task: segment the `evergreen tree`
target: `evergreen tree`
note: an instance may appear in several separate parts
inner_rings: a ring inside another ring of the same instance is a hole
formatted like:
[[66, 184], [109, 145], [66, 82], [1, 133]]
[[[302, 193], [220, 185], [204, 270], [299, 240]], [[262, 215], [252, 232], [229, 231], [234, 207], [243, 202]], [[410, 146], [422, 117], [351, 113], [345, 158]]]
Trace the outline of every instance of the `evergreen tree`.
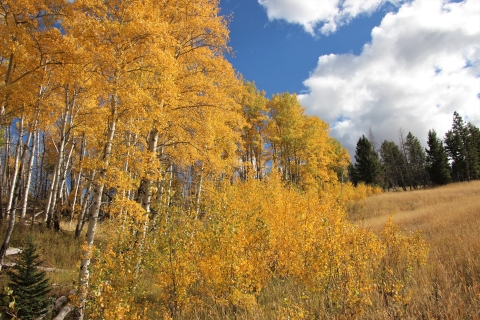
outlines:
[[48, 280], [44, 271], [39, 271], [37, 267], [41, 264], [39, 256], [36, 252], [37, 249], [31, 238], [29, 238], [25, 248], [21, 254], [18, 263], [6, 273], [10, 278], [9, 288], [13, 291], [13, 296], [15, 300], [15, 308], [17, 317], [23, 320], [35, 319], [46, 313], [46, 309], [49, 303], [47, 295], [50, 290]]
[[356, 175], [355, 168], [353, 163], [350, 163], [348, 167], [348, 178], [351, 183], [356, 186], [358, 183], [358, 179]]
[[425, 150], [427, 155], [426, 159], [427, 167], [427, 171], [429, 175], [431, 181], [435, 184], [442, 185], [451, 182], [450, 167], [446, 151], [441, 140], [437, 138], [436, 130], [429, 130], [427, 143], [429, 148]]
[[479, 178], [480, 174], [480, 164], [478, 147], [478, 143], [475, 141], [477, 136], [475, 128], [477, 128], [471, 124], [465, 124], [461, 116], [455, 111], [452, 129], [447, 132], [445, 138], [445, 144], [448, 155], [452, 161], [452, 173], [455, 180], [462, 181], [468, 181]]
[[379, 157], [377, 153], [374, 149], [370, 141], [363, 135], [362, 136], [357, 143], [355, 155], [355, 159], [356, 163], [354, 165], [355, 177], [356, 179], [355, 184], [361, 181], [371, 185], [377, 183], [380, 171], [380, 166]]
[[471, 123], [467, 123], [466, 128], [468, 135], [467, 152], [469, 155], [469, 166], [471, 173], [471, 179], [480, 179], [480, 129]]
[[380, 148], [380, 153], [383, 171], [384, 181], [384, 188], [392, 188], [396, 189], [400, 185], [405, 192], [406, 190], [406, 182], [405, 182], [407, 175], [405, 163], [406, 163], [405, 158], [398, 145], [391, 141], [383, 141], [383, 142]]
[[420, 185], [426, 186], [427, 182], [426, 169], [426, 155], [424, 150], [421, 145], [420, 141], [410, 131], [407, 135], [405, 145], [408, 161], [412, 175], [412, 182], [415, 189]]

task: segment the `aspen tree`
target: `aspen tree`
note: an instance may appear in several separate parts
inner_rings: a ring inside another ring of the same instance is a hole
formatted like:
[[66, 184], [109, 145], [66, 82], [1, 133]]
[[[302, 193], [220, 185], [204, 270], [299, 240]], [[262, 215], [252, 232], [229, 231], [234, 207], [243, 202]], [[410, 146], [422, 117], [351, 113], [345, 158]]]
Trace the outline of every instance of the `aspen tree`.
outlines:
[[150, 64], [157, 66], [155, 75], [158, 81], [158, 90], [163, 90], [161, 85], [168, 87], [170, 82], [168, 69], [170, 65], [165, 61], [165, 53], [153, 50], [157, 41], [161, 40], [164, 35], [165, 24], [159, 21], [152, 8], [153, 2], [146, 2], [76, 1], [73, 5], [78, 9], [74, 9], [73, 19], [65, 23], [72, 35], [77, 39], [84, 50], [91, 53], [91, 59], [93, 74], [101, 90], [98, 95], [98, 105], [97, 121], [101, 118], [106, 129], [103, 138], [100, 131], [92, 141], [91, 147], [100, 149], [97, 160], [92, 163], [97, 172], [92, 188], [93, 192], [92, 203], [90, 211], [86, 242], [82, 250], [79, 287], [79, 304], [75, 314], [76, 318], [82, 319], [88, 290], [89, 274], [88, 270], [103, 193], [105, 185], [109, 178], [109, 170], [116, 160], [114, 147], [116, 143], [117, 130], [122, 132], [129, 118], [138, 118], [137, 111], [141, 112], [146, 103], [141, 100], [148, 97], [141, 86], [141, 76], [144, 70], [151, 70]]
[[268, 139], [272, 146], [272, 159], [274, 166], [280, 170], [284, 179], [294, 182], [293, 180], [295, 175], [294, 169], [295, 165], [295, 154], [300, 148], [298, 142], [302, 133], [299, 129], [305, 119], [304, 110], [300, 104], [295, 94], [292, 95], [288, 93], [274, 95], [268, 103], [269, 112], [268, 135]]
[[[56, 145], [57, 154], [54, 173], [53, 182], [50, 191], [49, 199], [52, 199], [47, 204], [45, 210], [45, 216], [47, 224], [50, 227], [53, 220], [53, 213], [57, 203], [57, 199], [61, 198], [65, 181], [65, 177], [67, 169], [67, 164], [69, 161], [71, 153], [64, 153], [69, 150], [65, 150], [70, 140], [71, 129], [74, 120], [73, 107], [74, 102], [71, 101], [68, 93], [68, 87], [65, 88], [65, 107], [58, 121], [59, 133], [59, 139], [58, 146]], [[55, 221], [55, 228], [59, 228], [58, 221]]]
[[315, 116], [311, 117], [305, 114], [303, 108], [295, 95], [287, 93], [274, 95], [271, 100], [267, 102], [269, 116], [265, 132], [265, 138], [270, 144], [269, 156], [272, 160], [272, 166], [282, 173], [283, 179], [291, 182], [304, 189], [325, 189], [327, 184], [336, 184], [338, 179], [337, 171], [341, 168], [346, 168], [349, 157], [346, 150], [334, 139], [329, 136], [329, 125]]
[[[171, 189], [175, 175], [173, 168], [184, 170], [203, 162], [206, 171], [217, 174], [232, 171], [240, 129], [243, 121], [239, 113], [238, 94], [241, 89], [241, 83], [230, 64], [222, 56], [227, 49], [228, 30], [224, 19], [218, 16], [218, 1], [169, 1], [160, 5], [153, 2], [117, 3], [101, 2], [93, 6], [94, 1], [77, 1], [75, 5], [83, 6], [93, 14], [85, 17], [81, 10], [77, 11], [79, 19], [69, 30], [76, 32], [82, 44], [95, 54], [95, 73], [102, 76], [99, 80], [104, 91], [100, 94], [99, 107], [108, 124], [105, 135], [96, 134], [89, 138], [90, 149], [104, 151], [94, 156], [100, 161], [91, 160], [89, 167], [98, 171], [93, 186], [94, 193], [80, 279], [80, 302], [77, 317], [82, 318], [88, 283], [88, 266], [102, 194], [105, 187], [110, 186], [127, 195], [126, 200], [136, 199], [141, 202], [145, 213], [151, 208], [152, 187], [159, 177], [152, 174], [159, 165], [157, 150], [161, 153], [169, 170], [163, 185], [169, 190], [162, 191], [171, 202]], [[145, 221], [146, 217], [135, 216], [135, 210], [124, 211], [139, 221]], [[127, 151], [122, 143], [127, 136], [133, 138]], [[136, 228], [142, 234], [146, 224], [139, 224]], [[127, 183], [114, 183], [112, 176], [119, 178]], [[196, 193], [199, 203], [201, 192], [201, 181]], [[128, 167], [121, 154], [137, 161], [128, 161]], [[141, 195], [131, 188], [136, 184], [140, 191]], [[114, 167], [128, 169], [129, 172], [121, 172]], [[145, 240], [142, 235], [139, 240], [142, 244]]]
[[90, 199], [92, 195], [93, 183], [95, 176], [95, 171], [93, 171], [87, 180], [88, 180], [88, 186], [85, 192], [85, 194], [82, 200], [81, 209], [81, 211], [77, 218], [77, 224], [75, 230], [75, 238], [79, 238], [81, 232], [83, 228], [85, 220], [85, 216], [89, 207], [90, 203]]
[[22, 116], [20, 120], [19, 132], [19, 136], [14, 159], [14, 169], [12, 177], [10, 192], [9, 192], [7, 205], [6, 212], [9, 217], [9, 222], [7, 230], [5, 236], [4, 240], [0, 249], [0, 271], [3, 264], [5, 255], [8, 248], [11, 236], [14, 228], [16, 216], [15, 217], [16, 210], [14, 202], [14, 197], [17, 185], [17, 178], [19, 170], [20, 164], [20, 159], [22, 152], [23, 146], [22, 139], [24, 131], [24, 117]]
[[36, 150], [36, 139], [40, 130], [49, 124], [46, 120], [51, 110], [47, 106], [52, 103], [50, 98], [55, 89], [51, 84], [54, 72], [49, 65], [43, 66], [43, 73], [38, 73], [37, 82], [39, 86], [36, 95], [32, 97], [26, 109], [27, 119], [27, 126], [32, 137], [31, 139], [32, 143], [29, 160], [28, 164], [23, 164], [26, 174], [24, 185], [23, 194], [22, 212], [20, 218], [22, 219], [25, 217], [28, 203], [28, 195], [32, 177], [34, 157]]
[[176, 79], [176, 84], [179, 95], [176, 105], [165, 104], [169, 117], [173, 122], [169, 129], [171, 133], [163, 150], [163, 154], [171, 158], [175, 164], [186, 167], [198, 160], [203, 160], [205, 171], [222, 171], [226, 163], [222, 160], [232, 161], [236, 150], [235, 142], [238, 138], [238, 132], [233, 132], [242, 121], [239, 113], [238, 94], [241, 89], [241, 83], [234, 73], [233, 69], [222, 55], [227, 52], [228, 30], [225, 18], [219, 15], [218, 1], [179, 1], [169, 3], [166, 13], [170, 25], [171, 35], [175, 39], [174, 56], [180, 67]]
[[18, 103], [22, 101], [28, 104], [27, 99], [38, 90], [38, 82], [39, 74], [43, 73], [46, 66], [59, 64], [59, 53], [56, 49], [61, 40], [61, 32], [53, 26], [57, 16], [63, 7], [61, 0], [40, 1], [36, 0], [24, 0], [16, 1], [2, 0], [1, 4], [0, 17], [0, 33], [1, 37], [0, 46], [0, 75], [4, 83], [0, 88], [0, 123], [3, 125], [14, 117], [19, 116], [15, 109], [18, 108]]
[[241, 175], [243, 179], [247, 179], [249, 175], [249, 168], [253, 169], [253, 176], [260, 180], [265, 173], [265, 154], [264, 150], [265, 123], [268, 118], [266, 114], [267, 113], [265, 92], [256, 89], [255, 84], [253, 83], [245, 82], [246, 90], [242, 100], [243, 114], [247, 123], [242, 133], [243, 147], [241, 158]]
[[75, 186], [73, 191], [73, 198], [71, 207], [70, 218], [70, 222], [72, 222], [74, 217], [78, 195], [79, 188], [82, 183], [82, 163], [84, 159], [85, 155], [85, 151], [86, 141], [85, 134], [83, 134], [80, 142], [81, 146], [80, 149], [79, 162], [77, 172], [77, 176], [75, 180]]
[[[44, 219], [49, 227], [53, 221], [55, 229], [59, 230], [59, 214], [63, 209], [66, 190], [65, 181], [70, 169], [71, 160], [76, 141], [75, 137], [81, 135], [84, 128], [90, 124], [87, 118], [93, 107], [96, 89], [91, 74], [89, 55], [85, 53], [85, 49], [76, 44], [72, 34], [66, 34], [63, 38], [62, 50], [64, 54], [62, 58], [62, 67], [55, 71], [51, 86], [55, 88], [51, 96], [53, 107], [48, 108], [50, 120], [45, 121], [42, 128], [51, 134], [51, 139], [55, 151], [53, 177], [49, 188], [47, 201], [44, 212]], [[64, 11], [65, 16], [70, 16], [73, 5], [69, 4]]]
[[32, 177], [33, 165], [35, 157], [36, 146], [38, 134], [38, 129], [33, 129], [32, 136], [32, 141], [30, 151], [30, 155], [28, 165], [26, 169], [26, 175], [24, 188], [23, 192], [22, 209], [20, 217], [20, 219], [24, 219], [26, 216], [28, 200], [29, 193]]
[[[32, 105], [41, 82], [41, 76], [44, 72], [45, 67], [57, 64], [56, 59], [58, 55], [55, 49], [61, 36], [60, 31], [51, 25], [62, 8], [61, 1], [42, 1], [32, 0], [10, 1], [1, 1], [0, 22], [0, 76], [2, 82], [0, 86], [0, 126], [7, 125], [20, 116], [23, 109]], [[5, 165], [1, 183], [7, 182], [8, 165]], [[6, 164], [8, 163], [9, 151], [9, 141], [5, 145]], [[27, 111], [26, 117], [30, 116]]]

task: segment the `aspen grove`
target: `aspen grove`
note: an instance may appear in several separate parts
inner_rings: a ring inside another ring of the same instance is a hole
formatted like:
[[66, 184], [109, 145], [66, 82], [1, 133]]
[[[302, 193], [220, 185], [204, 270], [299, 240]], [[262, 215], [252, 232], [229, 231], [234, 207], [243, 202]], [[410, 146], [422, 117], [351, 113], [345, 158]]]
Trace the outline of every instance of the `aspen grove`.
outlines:
[[[380, 191], [376, 188], [346, 183], [350, 158], [345, 148], [329, 134], [329, 125], [317, 117], [306, 115], [295, 94], [281, 93], [269, 98], [234, 70], [224, 56], [230, 53], [228, 17], [219, 15], [219, 0], [114, 0], [0, 0], [0, 128], [0, 220], [5, 235], [0, 253], [2, 263], [16, 224], [45, 224], [57, 233], [67, 221], [76, 226], [74, 236], [83, 238], [74, 306], [74, 319], [155, 318], [190, 318], [212, 305], [226, 315], [251, 312], [258, 307], [263, 290], [277, 281], [291, 281], [300, 285], [307, 298], [315, 297], [319, 307], [309, 317], [319, 318], [338, 315], [357, 315], [372, 307], [372, 297], [379, 294], [399, 317], [409, 300], [412, 272], [424, 263], [429, 248], [418, 234], [404, 234], [390, 222], [379, 236], [346, 221], [345, 203]], [[301, 305], [283, 304], [278, 317], [300, 317], [304, 312]], [[105, 240], [98, 243], [97, 229], [100, 225]]]

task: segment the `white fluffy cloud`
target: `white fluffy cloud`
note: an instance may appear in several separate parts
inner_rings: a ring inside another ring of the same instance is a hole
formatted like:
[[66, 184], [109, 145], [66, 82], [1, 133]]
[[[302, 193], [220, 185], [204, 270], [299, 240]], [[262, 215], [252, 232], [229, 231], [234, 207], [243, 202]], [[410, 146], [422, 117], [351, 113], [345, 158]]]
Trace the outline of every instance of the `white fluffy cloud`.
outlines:
[[397, 13], [390, 13], [385, 16], [380, 25], [372, 30], [372, 42], [365, 45], [360, 55], [344, 54], [333, 54], [320, 56], [317, 67], [303, 83], [310, 92], [299, 96], [302, 104], [310, 115], [316, 115], [331, 124], [333, 136], [337, 137], [350, 151], [352, 156], [359, 137], [363, 134], [367, 135], [370, 127], [378, 140], [388, 139], [397, 142], [400, 127], [406, 134], [409, 130], [424, 143], [429, 129], [434, 128], [440, 137], [451, 127], [454, 110], [459, 112], [465, 120], [480, 127], [480, 0], [468, 0], [461, 3], [447, 3], [441, 0], [416, 0], [401, 6]]
[[396, 5], [406, 1], [404, 0], [257, 0], [266, 9], [269, 20], [284, 20], [290, 23], [301, 24], [308, 33], [315, 34], [318, 26], [321, 33], [326, 34], [332, 33], [336, 31], [338, 27], [348, 22], [359, 15], [364, 14], [370, 14], [387, 2]]

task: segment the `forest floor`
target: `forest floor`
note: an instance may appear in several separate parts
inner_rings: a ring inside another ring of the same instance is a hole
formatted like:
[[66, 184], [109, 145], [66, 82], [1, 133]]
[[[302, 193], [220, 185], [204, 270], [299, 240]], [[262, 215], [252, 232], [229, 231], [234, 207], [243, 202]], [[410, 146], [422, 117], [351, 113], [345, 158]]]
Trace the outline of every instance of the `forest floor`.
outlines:
[[[79, 265], [81, 241], [78, 239], [74, 239], [73, 231], [68, 230], [68, 224], [62, 225], [63, 229], [59, 232], [55, 232], [47, 228], [43, 225], [34, 225], [33, 229], [30, 225], [24, 225], [20, 222], [17, 222], [10, 243], [10, 248], [24, 248], [29, 235], [33, 235], [42, 264], [43, 270], [46, 271], [52, 287], [51, 294], [54, 298], [65, 294], [75, 287], [75, 282], [78, 278], [78, 267]], [[4, 267], [0, 275], [0, 294], [3, 293], [3, 289], [9, 280], [5, 273]], [[10, 255], [4, 258], [7, 264], [15, 263], [18, 259], [18, 255]], [[5, 228], [2, 228], [0, 235], [3, 239]]]
[[457, 183], [437, 188], [411, 191], [388, 192], [370, 197], [352, 204], [348, 210], [348, 219], [360, 226], [377, 231], [382, 228], [390, 215], [394, 215], [394, 223], [409, 231], [420, 232], [430, 246], [430, 252], [426, 267], [415, 275], [416, 286], [408, 312], [413, 319], [421, 314], [423, 318], [448, 319], [480, 319], [480, 180], [467, 183]]

